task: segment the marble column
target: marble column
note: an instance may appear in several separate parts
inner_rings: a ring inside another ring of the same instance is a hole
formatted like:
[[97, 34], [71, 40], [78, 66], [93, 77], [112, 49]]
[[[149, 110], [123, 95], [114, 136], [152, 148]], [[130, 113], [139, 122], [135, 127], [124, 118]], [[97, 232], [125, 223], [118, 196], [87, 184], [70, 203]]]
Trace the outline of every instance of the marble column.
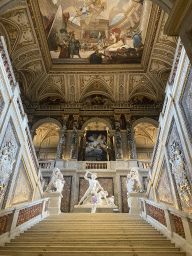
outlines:
[[128, 149], [128, 153], [129, 159], [137, 159], [136, 146], [135, 144], [134, 133], [131, 126], [131, 116], [132, 115], [129, 114], [125, 115], [126, 123], [127, 139]]
[[56, 158], [59, 159], [63, 159], [64, 150], [66, 145], [66, 138], [67, 128], [67, 124], [69, 116], [70, 115], [63, 115], [62, 120], [63, 118], [63, 123], [62, 130], [60, 130], [60, 134], [59, 139], [57, 150], [57, 154]]
[[115, 138], [116, 154], [116, 159], [121, 159], [123, 158], [122, 147], [122, 142], [120, 128], [121, 127], [120, 120], [120, 115], [114, 115], [115, 121]]
[[77, 152], [78, 136], [78, 123], [79, 115], [75, 115], [73, 116], [74, 118], [73, 132], [72, 136], [71, 151], [71, 159], [77, 159], [78, 155], [77, 157]]
[[83, 161], [83, 147], [84, 137], [85, 135], [83, 130], [83, 133], [79, 134], [80, 140], [79, 150], [78, 157], [78, 161]]
[[113, 141], [114, 135], [110, 134], [107, 136], [109, 136], [110, 142], [110, 161], [115, 161], [115, 151]]

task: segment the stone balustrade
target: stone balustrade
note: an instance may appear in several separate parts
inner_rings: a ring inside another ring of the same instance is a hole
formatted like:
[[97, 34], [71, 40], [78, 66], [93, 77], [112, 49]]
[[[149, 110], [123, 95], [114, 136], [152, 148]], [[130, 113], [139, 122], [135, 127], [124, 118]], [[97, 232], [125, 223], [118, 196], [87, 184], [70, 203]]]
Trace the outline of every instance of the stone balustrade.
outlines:
[[42, 169], [53, 169], [54, 168], [55, 160], [49, 160], [47, 161], [39, 161], [39, 167]]
[[99, 161], [95, 162], [89, 161], [74, 161], [70, 159], [69, 160], [65, 160], [61, 159], [63, 160], [55, 160], [39, 161], [39, 166], [42, 170], [43, 171], [48, 171], [52, 172], [55, 166], [56, 167], [57, 167], [64, 171], [67, 170], [73, 169], [82, 170], [82, 171], [88, 169], [99, 169], [114, 170], [119, 169], [123, 170], [128, 171], [133, 167], [138, 167], [142, 171], [148, 171], [151, 163], [148, 161], [141, 161], [135, 160], [134, 162], [134, 166], [131, 164], [129, 160], [122, 160], [117, 163], [117, 161]]
[[141, 203], [141, 216], [153, 226], [174, 242], [177, 246], [179, 246], [189, 253], [191, 256], [192, 252], [192, 215], [189, 213], [182, 211], [157, 203], [153, 201], [141, 198], [140, 197]]
[[45, 198], [40, 200], [35, 201], [25, 204], [17, 206], [13, 208], [8, 208], [0, 212], [0, 244], [1, 246], [5, 244], [5, 242], [9, 242], [12, 239], [17, 235], [23, 232], [43, 219], [49, 215], [49, 212], [47, 211], [49, 202], [49, 198]]

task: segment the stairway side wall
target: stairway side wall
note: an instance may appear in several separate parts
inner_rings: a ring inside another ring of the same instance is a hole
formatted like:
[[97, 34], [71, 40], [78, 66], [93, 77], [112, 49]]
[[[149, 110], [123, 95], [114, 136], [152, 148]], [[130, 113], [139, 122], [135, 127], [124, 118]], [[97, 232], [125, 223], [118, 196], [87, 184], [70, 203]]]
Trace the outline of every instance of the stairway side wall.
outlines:
[[150, 183], [148, 186], [148, 195], [151, 200], [188, 212], [192, 212], [192, 197], [191, 199], [192, 171], [192, 125], [192, 68], [181, 40], [179, 40], [171, 73], [166, 88], [166, 95], [163, 109], [159, 119], [159, 130], [156, 143], [153, 154], [150, 175]]
[[20, 204], [29, 202], [40, 199], [42, 195], [41, 182], [41, 174], [39, 168], [28, 125], [28, 120], [23, 108], [20, 96], [19, 86], [16, 82], [6, 47], [3, 37], [0, 37], [0, 160], [1, 164], [0, 166], [1, 184], [3, 187], [0, 194], [0, 208], [2, 209], [10, 207], [14, 207]]

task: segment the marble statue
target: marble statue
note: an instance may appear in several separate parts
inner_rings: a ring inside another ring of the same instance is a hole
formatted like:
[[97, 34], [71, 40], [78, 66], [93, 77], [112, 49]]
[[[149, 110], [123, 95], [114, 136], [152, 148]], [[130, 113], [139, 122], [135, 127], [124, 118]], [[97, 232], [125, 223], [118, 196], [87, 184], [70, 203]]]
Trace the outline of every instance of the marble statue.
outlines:
[[55, 168], [53, 171], [52, 175], [51, 180], [47, 187], [46, 192], [54, 191], [57, 192], [62, 193], [65, 182], [65, 181], [61, 172], [58, 168]]
[[[89, 180], [89, 187], [82, 198], [81, 199], [78, 205], [79, 205], [83, 203], [84, 204], [89, 203], [89, 200], [90, 202], [92, 196], [96, 196], [99, 191], [99, 190], [104, 191], [104, 190], [99, 183], [99, 182], [97, 179], [96, 181], [97, 175], [96, 173], [93, 173], [89, 171], [87, 171], [84, 177], [88, 182]], [[88, 174], [90, 173], [91, 174], [91, 178], [88, 178]]]
[[129, 194], [131, 192], [141, 192], [142, 188], [142, 186], [139, 179], [139, 175], [138, 168], [134, 167], [133, 167], [130, 172], [131, 173], [127, 175], [126, 188], [127, 186], [127, 194]]
[[[91, 205], [92, 207], [91, 213], [95, 213], [98, 206], [101, 207], [109, 207], [113, 206], [116, 207], [115, 203], [114, 202], [114, 196], [110, 197], [108, 197], [108, 192], [103, 189], [98, 180], [96, 180], [97, 176], [97, 174], [96, 173], [92, 173], [89, 171], [87, 171], [84, 177], [85, 179], [89, 181], [89, 187], [82, 198], [81, 199], [78, 205], [82, 205], [80, 204], [87, 206]], [[88, 178], [88, 174], [90, 173], [91, 174], [91, 178]]]

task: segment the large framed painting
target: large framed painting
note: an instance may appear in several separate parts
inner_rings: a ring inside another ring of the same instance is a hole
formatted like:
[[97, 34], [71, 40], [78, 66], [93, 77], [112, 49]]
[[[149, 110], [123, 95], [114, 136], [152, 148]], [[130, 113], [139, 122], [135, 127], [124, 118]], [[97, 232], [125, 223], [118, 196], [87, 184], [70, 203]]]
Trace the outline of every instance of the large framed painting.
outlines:
[[107, 131], [95, 131], [91, 130], [86, 132], [86, 141], [85, 160], [87, 161], [107, 161]]
[[140, 27], [140, 22], [142, 15], [143, 5], [143, 1], [125, 0], [42, 0], [38, 0], [40, 10], [51, 56], [55, 60], [62, 60], [63, 63], [91, 63], [95, 64], [106, 63], [137, 63], [141, 62], [143, 48]]

